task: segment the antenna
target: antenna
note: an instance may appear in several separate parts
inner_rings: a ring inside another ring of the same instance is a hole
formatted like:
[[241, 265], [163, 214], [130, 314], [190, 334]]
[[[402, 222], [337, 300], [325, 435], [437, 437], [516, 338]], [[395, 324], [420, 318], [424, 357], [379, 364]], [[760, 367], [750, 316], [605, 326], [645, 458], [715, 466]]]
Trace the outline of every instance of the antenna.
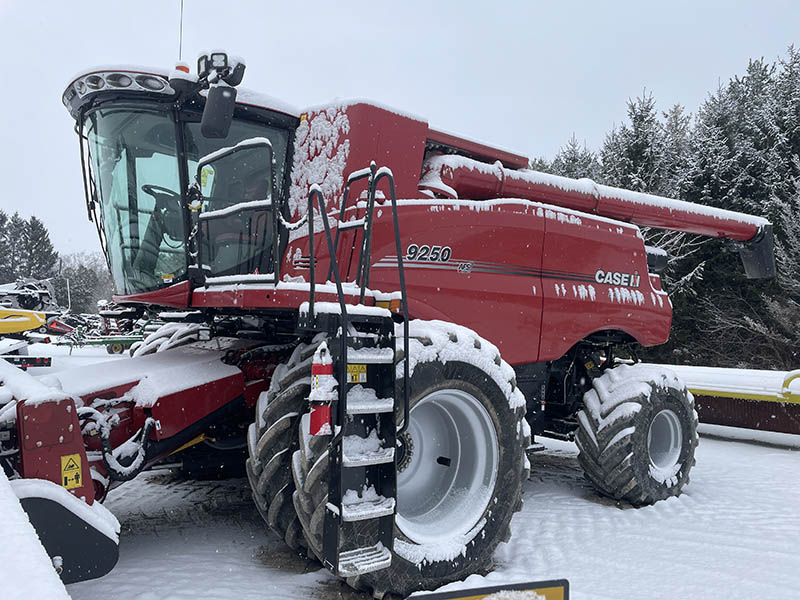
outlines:
[[182, 59], [182, 47], [183, 25], [184, 4], [184, 0], [180, 0], [180, 16], [179, 39], [179, 54], [178, 61], [180, 62]]

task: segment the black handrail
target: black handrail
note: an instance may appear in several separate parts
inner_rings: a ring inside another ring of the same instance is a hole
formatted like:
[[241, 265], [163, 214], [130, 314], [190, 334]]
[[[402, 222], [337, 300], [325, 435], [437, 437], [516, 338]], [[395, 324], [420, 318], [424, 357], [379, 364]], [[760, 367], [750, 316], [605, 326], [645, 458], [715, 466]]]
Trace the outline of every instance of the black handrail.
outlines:
[[[370, 168], [367, 168], [351, 173], [346, 184], [340, 209], [338, 222], [340, 226], [343, 222], [348, 201], [351, 184], [362, 179], [372, 177], [372, 172]], [[334, 241], [334, 252], [338, 254], [338, 246], [340, 235], [340, 227], [337, 225], [336, 235]], [[331, 270], [329, 267], [328, 278], [329, 280], [331, 275]]]
[[[379, 181], [384, 177], [388, 180], [390, 188], [390, 198], [392, 209], [393, 224], [398, 267], [398, 273], [401, 295], [401, 306], [403, 313], [403, 332], [404, 336], [403, 347], [404, 352], [403, 359], [404, 364], [403, 381], [403, 425], [397, 430], [396, 435], [401, 435], [407, 429], [409, 421], [409, 354], [409, 317], [401, 242], [397, 209], [396, 192], [393, 174], [388, 168], [384, 167], [375, 171], [376, 166], [373, 160], [369, 169], [374, 174], [370, 181], [371, 185], [370, 195], [371, 201], [369, 208], [371, 211], [374, 204], [375, 192]], [[362, 292], [369, 278], [369, 266], [370, 260], [367, 260], [366, 281], [362, 285]], [[371, 254], [371, 236], [370, 234], [367, 252]]]
[[[409, 395], [408, 382], [410, 377], [409, 358], [409, 314], [397, 207], [395, 182], [391, 170], [385, 167], [378, 169], [376, 163], [372, 161], [369, 168], [354, 172], [348, 178], [339, 213], [339, 226], [343, 221], [351, 183], [368, 177], [368, 200], [364, 218], [363, 236], [357, 270], [357, 281], [360, 285], [359, 303], [363, 304], [366, 288], [369, 282], [372, 241], [372, 224], [377, 186], [381, 179], [387, 179], [389, 186], [401, 297], [401, 305], [403, 316], [403, 349], [404, 353], [403, 390], [403, 424], [397, 431], [398, 436], [407, 429], [409, 420]], [[342, 314], [341, 361], [346, 370], [347, 358], [347, 347], [346, 342], [348, 321], [337, 257], [339, 234], [338, 226], [334, 242], [331, 237], [328, 217], [322, 192], [318, 185], [313, 185], [309, 193], [307, 216], [309, 227], [310, 283], [309, 320], [314, 320], [315, 284], [315, 264], [313, 210], [313, 197], [317, 197], [325, 231], [327, 244], [330, 255], [329, 278], [332, 271], [334, 276]], [[339, 412], [340, 420], [346, 412], [346, 400], [345, 385], [339, 385]], [[330, 442], [335, 443], [339, 437], [338, 433]]]
[[[331, 257], [331, 268], [333, 272], [341, 313], [341, 326], [342, 334], [340, 338], [341, 371], [340, 383], [338, 387], [339, 399], [339, 423], [342, 423], [342, 417], [346, 409], [346, 387], [345, 383], [347, 360], [347, 344], [348, 318], [341, 279], [337, 261], [333, 251], [333, 243], [324, 198], [319, 186], [315, 184], [310, 188], [307, 211], [308, 220], [310, 272], [309, 322], [314, 322], [315, 283], [314, 223], [313, 212], [313, 198], [317, 197], [328, 247]], [[342, 428], [331, 440], [330, 445], [335, 444], [341, 436]]]

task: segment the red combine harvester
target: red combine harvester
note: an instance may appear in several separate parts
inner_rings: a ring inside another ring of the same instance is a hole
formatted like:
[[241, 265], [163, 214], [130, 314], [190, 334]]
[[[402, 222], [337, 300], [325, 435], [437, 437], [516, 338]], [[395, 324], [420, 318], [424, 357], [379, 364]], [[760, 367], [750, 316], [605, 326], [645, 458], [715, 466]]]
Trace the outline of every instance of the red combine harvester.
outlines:
[[44, 384], [15, 369], [0, 365], [0, 455], [5, 469], [65, 582], [100, 576], [112, 568], [117, 556], [115, 520], [100, 504], [107, 492], [157, 462], [203, 448], [209, 465], [241, 447], [255, 502], [269, 527], [297, 551], [317, 558], [334, 573], [379, 597], [437, 587], [488, 567], [496, 544], [509, 538], [511, 515], [520, 508], [532, 434], [577, 440], [586, 477], [604, 494], [639, 506], [677, 495], [688, 481], [697, 442], [693, 397], [672, 373], [618, 360], [635, 356], [635, 347], [662, 344], [669, 336], [672, 306], [657, 274], [667, 261], [663, 251], [646, 247], [637, 224], [732, 239], [751, 278], [774, 275], [771, 225], [764, 219], [530, 171], [527, 158], [432, 129], [419, 118], [359, 100], [299, 112], [269, 97], [238, 89], [245, 63], [215, 52], [198, 61], [198, 73], [120, 67], [91, 69], [72, 81], [62, 97], [79, 134], [89, 215], [95, 222], [122, 305], [169, 307], [183, 312], [142, 344], [130, 359], [53, 374]]

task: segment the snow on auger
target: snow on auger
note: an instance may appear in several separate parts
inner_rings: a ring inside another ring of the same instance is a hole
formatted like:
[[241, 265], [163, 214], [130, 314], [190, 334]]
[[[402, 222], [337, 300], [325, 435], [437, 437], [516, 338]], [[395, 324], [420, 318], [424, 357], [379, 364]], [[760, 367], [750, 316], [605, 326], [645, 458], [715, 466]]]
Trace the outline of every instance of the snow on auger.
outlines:
[[[199, 58], [196, 75], [183, 65], [171, 73], [152, 68], [90, 69], [70, 83], [62, 99], [77, 123], [89, 215], [95, 221], [122, 306], [147, 305], [184, 310], [188, 336], [173, 327], [161, 337], [177, 342], [162, 351], [158, 335], [135, 358], [54, 374], [44, 384], [28, 385], [3, 369], [2, 460], [10, 478], [43, 480], [94, 507], [114, 487], [182, 448], [247, 448], [246, 467], [256, 505], [269, 527], [297, 551], [318, 559], [335, 574], [379, 597], [437, 587], [489, 567], [494, 548], [509, 536], [511, 516], [520, 508], [532, 434], [577, 440], [586, 475], [601, 493], [639, 505], [678, 495], [688, 480], [697, 440], [692, 396], [672, 373], [634, 364], [615, 366], [637, 344], [648, 347], [668, 340], [672, 306], [659, 281], [664, 252], [646, 247], [636, 223], [726, 238], [737, 244], [749, 277], [774, 275], [771, 225], [764, 219], [529, 171], [527, 158], [431, 129], [424, 120], [365, 102], [344, 102], [300, 112], [270, 97], [239, 89], [245, 63], [220, 52]], [[72, 580], [101, 575], [111, 561], [82, 570], [67, 548], [48, 547]], [[83, 477], [78, 487], [62, 481], [64, 457], [74, 457]], [[63, 504], [91, 532], [91, 515]], [[46, 527], [45, 515], [30, 513], [36, 527]]]

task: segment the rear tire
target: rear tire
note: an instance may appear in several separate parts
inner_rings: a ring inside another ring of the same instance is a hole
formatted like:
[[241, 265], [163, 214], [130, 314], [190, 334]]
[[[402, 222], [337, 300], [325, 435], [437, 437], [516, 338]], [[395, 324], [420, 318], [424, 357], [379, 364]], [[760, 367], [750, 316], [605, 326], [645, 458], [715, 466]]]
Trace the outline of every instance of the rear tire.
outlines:
[[698, 444], [697, 419], [693, 398], [683, 382], [667, 369], [638, 364], [633, 366], [623, 365], [608, 370], [593, 381], [593, 388], [584, 395], [584, 407], [578, 414], [579, 427], [576, 440], [580, 452], [578, 457], [586, 477], [601, 494], [639, 506], [679, 495], [689, 480], [689, 473], [695, 462], [695, 450]]
[[246, 462], [246, 470], [256, 507], [268, 526], [294, 550], [303, 553], [308, 547], [292, 503], [292, 496], [295, 490], [291, 470], [292, 455], [298, 448], [298, 441], [295, 435], [301, 414], [305, 411], [310, 387], [311, 362], [318, 343], [298, 345], [287, 362], [277, 368], [273, 374], [271, 388], [260, 395], [256, 409], [256, 422], [251, 424], [248, 433], [248, 458]]
[[[530, 441], [530, 429], [524, 419], [526, 401], [515, 385], [514, 370], [500, 359], [497, 349], [470, 330], [447, 323], [415, 321], [411, 323], [410, 357], [410, 422], [405, 437], [404, 456], [398, 456], [398, 504], [395, 528], [395, 550], [390, 568], [347, 579], [350, 586], [370, 591], [377, 599], [393, 593], [404, 597], [418, 590], [429, 590], [491, 568], [495, 546], [510, 538], [510, 519], [521, 507], [522, 486], [530, 467], [524, 452]], [[327, 500], [328, 436], [307, 437], [308, 418], [305, 414], [296, 434], [301, 443], [292, 460], [295, 485], [294, 504], [312, 552], [322, 561], [322, 541], [325, 507]], [[445, 467], [437, 455], [448, 450], [453, 454]], [[432, 499], [437, 508], [426, 507], [423, 501]], [[436, 447], [422, 443], [436, 437]], [[460, 496], [452, 490], [463, 490]]]

